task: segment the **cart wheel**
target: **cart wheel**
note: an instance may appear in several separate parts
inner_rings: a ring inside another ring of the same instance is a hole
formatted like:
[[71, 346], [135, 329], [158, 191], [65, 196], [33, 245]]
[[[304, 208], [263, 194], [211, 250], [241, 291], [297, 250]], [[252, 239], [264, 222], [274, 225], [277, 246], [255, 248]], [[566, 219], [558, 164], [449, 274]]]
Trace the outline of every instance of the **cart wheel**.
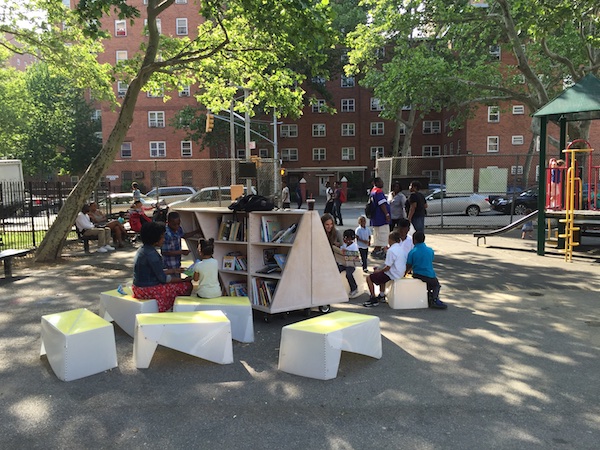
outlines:
[[307, 318], [311, 316], [311, 310], [310, 308], [306, 308], [305, 310], [304, 308], [304, 314], [306, 318], [307, 316]]
[[319, 308], [320, 312], [324, 313], [328, 313], [332, 310], [331, 309], [330, 305], [321, 305], [323, 306], [319, 306]]

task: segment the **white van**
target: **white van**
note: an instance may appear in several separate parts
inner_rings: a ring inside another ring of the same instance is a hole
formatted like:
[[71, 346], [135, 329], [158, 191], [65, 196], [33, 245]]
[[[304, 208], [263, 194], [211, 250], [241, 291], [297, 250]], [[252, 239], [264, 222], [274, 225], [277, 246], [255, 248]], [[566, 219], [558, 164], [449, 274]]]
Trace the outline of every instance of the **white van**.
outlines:
[[[182, 209], [202, 207], [213, 206], [228, 206], [232, 203], [230, 186], [215, 187], [209, 187], [203, 188], [190, 197], [185, 200], [175, 202], [170, 204], [169, 206], [174, 209]], [[251, 193], [256, 195], [256, 189], [251, 186]], [[247, 187], [244, 187], [244, 195], [247, 195]]]

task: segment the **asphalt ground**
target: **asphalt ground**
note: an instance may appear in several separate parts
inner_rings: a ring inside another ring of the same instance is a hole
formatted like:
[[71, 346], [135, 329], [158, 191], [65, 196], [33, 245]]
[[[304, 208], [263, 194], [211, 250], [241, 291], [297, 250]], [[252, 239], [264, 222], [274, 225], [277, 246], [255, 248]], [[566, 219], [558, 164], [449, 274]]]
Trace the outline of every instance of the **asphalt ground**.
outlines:
[[[0, 314], [0, 448], [9, 449], [185, 449], [483, 449], [598, 449], [600, 440], [600, 323], [599, 299], [600, 263], [592, 251], [566, 264], [560, 255], [536, 256], [533, 241], [520, 241], [518, 234], [488, 238], [488, 247], [478, 247], [471, 234], [438, 234], [434, 231], [427, 233], [427, 243], [436, 250], [436, 270], [442, 285], [441, 297], [449, 306], [448, 310], [391, 310], [385, 303], [376, 308], [361, 307], [367, 293], [349, 303], [332, 305], [333, 309], [376, 315], [381, 319], [383, 357], [379, 360], [343, 351], [337, 379], [321, 381], [277, 371], [281, 327], [304, 319], [302, 312], [279, 315], [268, 323], [256, 315], [254, 344], [233, 343], [234, 364], [219, 365], [159, 346], [148, 369], [134, 368], [132, 339], [115, 325], [118, 368], [78, 380], [63, 383], [54, 374], [45, 356], [40, 357], [40, 316], [82, 307], [98, 312], [99, 293], [130, 281], [134, 247], [106, 254], [84, 255], [80, 244], [66, 252], [62, 262], [46, 266], [29, 262], [16, 264], [14, 282], [0, 281], [3, 308]], [[360, 287], [365, 288], [363, 274], [356, 272]]]

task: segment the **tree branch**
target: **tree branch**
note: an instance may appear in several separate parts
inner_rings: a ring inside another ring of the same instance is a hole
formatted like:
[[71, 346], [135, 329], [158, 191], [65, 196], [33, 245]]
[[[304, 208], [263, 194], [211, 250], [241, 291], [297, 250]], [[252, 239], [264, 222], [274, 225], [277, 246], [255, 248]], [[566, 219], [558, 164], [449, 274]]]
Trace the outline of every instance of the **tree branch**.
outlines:
[[554, 52], [550, 50], [547, 44], [546, 37], [541, 39], [542, 48], [544, 52], [549, 58], [558, 62], [564, 65], [568, 68], [569, 73], [570, 73], [576, 82], [582, 75], [576, 70], [571, 60]]

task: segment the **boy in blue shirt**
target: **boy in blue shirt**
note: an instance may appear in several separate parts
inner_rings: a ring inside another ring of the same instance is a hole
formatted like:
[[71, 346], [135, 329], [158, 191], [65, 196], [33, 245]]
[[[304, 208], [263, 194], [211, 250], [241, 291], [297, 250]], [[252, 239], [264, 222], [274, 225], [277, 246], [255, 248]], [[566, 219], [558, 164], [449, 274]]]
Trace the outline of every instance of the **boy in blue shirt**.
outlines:
[[413, 234], [413, 241], [414, 247], [409, 253], [407, 258], [406, 273], [412, 272], [414, 278], [422, 280], [427, 284], [428, 296], [428, 304], [430, 308], [439, 309], [446, 309], [447, 305], [439, 300], [440, 284], [433, 268], [434, 251], [424, 243], [425, 239], [425, 235], [422, 231], [418, 231]]

